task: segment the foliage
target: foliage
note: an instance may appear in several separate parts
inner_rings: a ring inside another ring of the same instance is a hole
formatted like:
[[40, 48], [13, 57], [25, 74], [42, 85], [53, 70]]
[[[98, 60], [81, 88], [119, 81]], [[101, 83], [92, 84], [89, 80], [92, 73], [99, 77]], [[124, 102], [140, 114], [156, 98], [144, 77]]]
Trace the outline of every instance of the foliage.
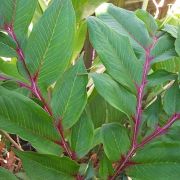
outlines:
[[[22, 167], [16, 172], [4, 165], [4, 156], [2, 164], [0, 159], [0, 174], [3, 179], [79, 179], [126, 179], [130, 177], [137, 180], [149, 180], [155, 178], [159, 180], [179, 179], [180, 173], [180, 143], [179, 139], [180, 101], [180, 29], [176, 24], [158, 23], [147, 11], [139, 10], [133, 12], [120, 8], [108, 3], [104, 3], [99, 6], [104, 0], [93, 1], [83, 0], [52, 0], [47, 7], [42, 1], [30, 0], [0, 0], [0, 128], [4, 137], [10, 141], [0, 149], [0, 154], [6, 148], [18, 158], [22, 161]], [[92, 67], [86, 68], [83, 61], [84, 55], [83, 48], [88, 35], [93, 48], [85, 49], [91, 56], [90, 63]], [[24, 147], [25, 142], [28, 142], [28, 146]], [[91, 16], [94, 12], [95, 8], [95, 16]]]

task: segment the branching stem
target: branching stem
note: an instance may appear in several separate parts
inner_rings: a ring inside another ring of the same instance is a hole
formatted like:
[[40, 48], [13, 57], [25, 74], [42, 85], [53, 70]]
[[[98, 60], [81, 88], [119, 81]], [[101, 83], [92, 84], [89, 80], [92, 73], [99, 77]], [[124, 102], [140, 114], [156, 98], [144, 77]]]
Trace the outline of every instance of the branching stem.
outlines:
[[[26, 71], [28, 78], [31, 84], [31, 86], [29, 86], [24, 83], [18, 81], [19, 85], [20, 85], [29, 89], [30, 89], [33, 94], [42, 102], [44, 106], [44, 110], [53, 118], [54, 118], [53, 115], [51, 108], [44, 98], [40, 90], [37, 85], [36, 78], [37, 80], [37, 77], [35, 78], [32, 76], [27, 66], [26, 65], [24, 53], [18, 41], [12, 25], [5, 25], [4, 28], [5, 30], [11, 37], [16, 43], [17, 47], [16, 51], [19, 57], [19, 59], [22, 63], [25, 71]], [[75, 160], [76, 158], [75, 154], [70, 148], [68, 144], [65, 139], [64, 134], [64, 133], [61, 123], [62, 123], [60, 119], [60, 122], [58, 122], [61, 126], [56, 126], [61, 137], [61, 143], [57, 143], [60, 145], [61, 145], [66, 154], [72, 159]], [[0, 80], [9, 80], [8, 78], [1, 76], [0, 75]]]
[[150, 64], [153, 59], [150, 54], [152, 49], [157, 41], [157, 39], [155, 36], [152, 45], [148, 48], [144, 48], [144, 49], [146, 53], [146, 57], [145, 62], [143, 68], [142, 80], [140, 85], [137, 85], [137, 100], [136, 113], [134, 119], [134, 123], [132, 141], [131, 147], [130, 149], [126, 156], [122, 159], [120, 161], [119, 165], [116, 169], [114, 175], [111, 177], [109, 177], [109, 180], [114, 180], [128, 165], [130, 159], [135, 153], [139, 148], [141, 148], [148, 143], [160, 135], [165, 133], [174, 122], [178, 119], [180, 119], [180, 113], [175, 113], [167, 122], [163, 127], [159, 127], [150, 135], [145, 138], [142, 142], [138, 144], [137, 140], [138, 138], [138, 133], [139, 129], [142, 119], [142, 111], [143, 113], [142, 106], [143, 98], [144, 94], [144, 90], [147, 83], [147, 76], [150, 68]]

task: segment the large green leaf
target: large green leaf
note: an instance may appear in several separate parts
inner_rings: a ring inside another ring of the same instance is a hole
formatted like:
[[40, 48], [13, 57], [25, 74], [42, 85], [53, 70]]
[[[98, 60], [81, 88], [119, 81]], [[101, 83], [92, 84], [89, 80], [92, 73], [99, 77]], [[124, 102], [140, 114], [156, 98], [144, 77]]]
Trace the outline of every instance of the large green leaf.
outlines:
[[28, 30], [28, 28], [34, 14], [35, 9], [37, 4], [37, 0], [0, 0], [0, 17], [4, 19], [4, 23], [7, 25], [13, 24], [13, 27], [15, 32], [18, 39], [18, 40], [22, 41], [26, 37]]
[[88, 152], [92, 146], [93, 141], [94, 137], [94, 129], [93, 124], [91, 120], [88, 115], [84, 112], [80, 118], [80, 120], [72, 127], [71, 140], [71, 146], [74, 151], [75, 151], [79, 158], [81, 158], [88, 153]]
[[164, 96], [164, 102], [163, 100], [164, 110], [165, 110], [167, 114], [171, 115], [175, 113], [180, 112], [180, 90], [177, 80], [166, 92]]
[[77, 20], [80, 21], [80, 20], [85, 18], [88, 17], [88, 16], [93, 14], [97, 6], [98, 7], [101, 3], [109, 1], [107, 0], [72, 0], [73, 5], [76, 13]]
[[54, 90], [54, 93], [52, 99], [52, 103], [51, 101], [52, 108], [56, 117], [61, 117], [64, 128], [69, 128], [77, 122], [86, 104], [87, 98], [86, 88], [87, 82], [87, 78], [86, 71], [83, 61], [82, 56], [78, 62], [77, 60], [77, 63], [64, 73], [62, 77], [58, 80]]
[[106, 124], [102, 126], [102, 134], [103, 144], [104, 150], [108, 158], [112, 161], [116, 161], [120, 159], [128, 150], [130, 146], [130, 140], [127, 133], [126, 129], [122, 126], [117, 123], [112, 123], [110, 124]]
[[167, 34], [164, 35], [159, 38], [158, 39], [156, 43], [152, 49], [151, 52], [151, 56], [154, 57], [153, 62], [153, 63], [167, 60], [176, 56], [177, 55], [175, 51], [174, 44], [175, 39], [169, 35]]
[[70, 62], [71, 57], [73, 49], [73, 45], [75, 30], [75, 14], [70, 0], [53, 0], [48, 8], [38, 22], [34, 27], [30, 35], [25, 51], [26, 64], [32, 76], [36, 76], [38, 84], [43, 92], [47, 91], [47, 87], [55, 81], [58, 77], [58, 75], [65, 71]]
[[142, 55], [145, 53], [144, 48], [149, 46], [151, 44], [152, 40], [149, 35], [148, 31], [144, 22], [137, 17], [134, 12], [129, 11], [121, 8], [119, 8], [111, 4], [107, 4], [107, 3], [101, 6], [96, 10], [96, 14], [98, 18], [99, 18], [107, 25], [113, 30], [129, 38], [131, 43], [137, 54]]
[[17, 176], [15, 176], [9, 171], [1, 167], [0, 170], [0, 180], [19, 180], [15, 177]]
[[116, 80], [123, 85], [127, 87], [132, 91], [135, 91], [135, 87], [134, 82], [139, 83], [141, 82], [142, 67], [141, 63], [138, 61], [135, 55], [131, 46], [128, 38], [122, 35], [117, 33], [106, 25], [100, 20], [99, 19], [94, 17], [90, 17], [89, 19], [88, 17], [88, 24], [90, 36], [90, 40], [97, 52], [102, 62], [105, 66], [107, 70], [108, 73]]
[[17, 155], [22, 159], [23, 165], [24, 168], [27, 174], [30, 179], [41, 180], [52, 180], [56, 179], [69, 180], [73, 180], [74, 178], [73, 176], [77, 174], [78, 173], [79, 165], [73, 161], [66, 157], [60, 157], [52, 155], [38, 154], [39, 153], [29, 152], [16, 152]]
[[7, 90], [1, 87], [0, 88], [0, 129], [2, 129], [10, 133], [16, 134], [20, 136], [21, 138], [26, 140], [30, 142], [37, 150], [43, 153], [57, 154], [61, 154], [61, 150], [59, 146], [54, 143], [53, 141], [59, 141], [60, 139], [59, 135], [58, 134], [53, 125], [53, 121], [51, 117], [39, 106], [36, 104], [31, 100], [15, 92]]
[[134, 114], [136, 105], [136, 97], [128, 91], [122, 86], [120, 85], [112, 79], [109, 75], [105, 74], [93, 74], [90, 76], [92, 76], [95, 86], [96, 89], [101, 96], [110, 104], [117, 109], [124, 113], [129, 117], [133, 114]]
[[180, 166], [180, 158], [179, 154], [180, 148], [180, 144], [179, 142], [175, 142], [167, 143], [158, 142], [148, 146], [144, 149], [140, 150], [133, 159], [135, 163], [134, 165], [128, 168], [126, 174], [135, 180], [141, 180], [143, 179], [150, 180], [154, 179], [159, 180], [178, 180], [180, 176], [180, 170], [179, 172]]
[[127, 119], [126, 115], [115, 108], [108, 103], [103, 97], [99, 95], [95, 89], [94, 89], [89, 98], [88, 99], [88, 103], [86, 107], [91, 116], [91, 118], [96, 129], [97, 128], [101, 126], [101, 125], [105, 123], [118, 122], [125, 122], [122, 120]]

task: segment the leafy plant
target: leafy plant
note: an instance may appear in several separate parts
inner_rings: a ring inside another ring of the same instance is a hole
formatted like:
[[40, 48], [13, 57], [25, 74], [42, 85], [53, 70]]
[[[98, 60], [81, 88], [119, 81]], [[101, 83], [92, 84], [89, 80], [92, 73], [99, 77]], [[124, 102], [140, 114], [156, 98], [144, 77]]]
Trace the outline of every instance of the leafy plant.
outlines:
[[[13, 171], [14, 175], [4, 168], [0, 168], [1, 177], [8, 179], [73, 179], [125, 179], [129, 176], [133, 179], [148, 180], [155, 178], [159, 180], [179, 179], [180, 173], [180, 151], [179, 127], [180, 111], [179, 66], [173, 66], [175, 58], [179, 64], [180, 56], [180, 28], [175, 26], [172, 33], [172, 26], [159, 26], [150, 14], [142, 10], [134, 12], [119, 8], [107, 3], [102, 4], [96, 11], [94, 16], [88, 17], [102, 1], [86, 1], [52, 0], [47, 8], [41, 1], [31, 0], [0, 0], [0, 115], [0, 127], [3, 135], [11, 142], [15, 149], [10, 148], [22, 161], [23, 169], [18, 172]], [[94, 49], [90, 49], [92, 67], [87, 71], [84, 64], [82, 51], [87, 27], [90, 41]], [[25, 141], [29, 143], [27, 149], [23, 147]], [[19, 141], [19, 145], [17, 140], [13, 140], [15, 136]]]

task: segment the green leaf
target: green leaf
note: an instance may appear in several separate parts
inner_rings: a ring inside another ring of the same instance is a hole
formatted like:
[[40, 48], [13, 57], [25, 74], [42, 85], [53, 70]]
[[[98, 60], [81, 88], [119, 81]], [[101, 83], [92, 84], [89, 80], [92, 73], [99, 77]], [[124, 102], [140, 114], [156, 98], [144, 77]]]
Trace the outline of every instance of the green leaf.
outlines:
[[77, 19], [77, 21], [79, 21], [89, 16], [90, 15], [92, 15], [97, 7], [102, 3], [105, 2], [109, 1], [107, 0], [72, 0], [73, 6], [75, 10]]
[[177, 73], [175, 72], [180, 72], [180, 57], [174, 57], [176, 58], [169, 59], [169, 60], [157, 63], [154, 64], [153, 67], [154, 70], [163, 69], [167, 71]]
[[45, 93], [49, 85], [55, 82], [60, 74], [65, 71], [70, 62], [72, 54], [73, 49], [73, 45], [75, 30], [75, 16], [73, 8], [70, 0], [53, 0], [52, 2], [38, 22], [34, 27], [29, 37], [25, 51], [26, 63], [29, 70], [32, 76], [36, 76], [38, 84], [43, 92]]
[[99, 174], [100, 178], [106, 180], [104, 179], [108, 179], [109, 176], [113, 175], [114, 170], [113, 169], [112, 164], [104, 153], [103, 153], [101, 158], [100, 161]]
[[101, 129], [103, 128], [100, 127], [94, 130], [94, 136], [93, 140], [92, 147], [93, 148], [98, 145], [102, 143], [102, 136]]
[[86, 71], [83, 61], [82, 56], [79, 61], [77, 63], [64, 73], [62, 77], [58, 80], [56, 85], [54, 91], [51, 104], [53, 110], [56, 117], [61, 117], [64, 128], [69, 128], [73, 126], [78, 120], [86, 104], [87, 98], [86, 88], [87, 82], [87, 78]]
[[0, 56], [3, 57], [8, 57], [6, 58], [11, 57], [16, 57], [16, 51], [7, 45], [1, 42], [0, 43]]
[[164, 35], [159, 38], [158, 39], [156, 43], [152, 49], [151, 52], [151, 56], [154, 57], [153, 61], [152, 61], [153, 63], [167, 60], [176, 56], [177, 55], [175, 51], [174, 45], [174, 41], [175, 39], [170, 36], [171, 35], [166, 34]]
[[122, 35], [117, 33], [111, 28], [110, 28], [97, 18], [93, 17], [89, 17], [91, 18], [88, 18], [88, 24], [90, 36], [90, 40], [99, 55], [102, 62], [105, 66], [107, 70], [108, 73], [116, 80], [123, 85], [127, 87], [133, 92], [135, 92], [135, 87], [134, 82], [139, 83], [140, 83], [141, 79], [142, 69], [142, 64], [137, 59], [135, 55], [131, 46], [128, 38]]
[[88, 103], [86, 107], [91, 116], [91, 118], [96, 129], [97, 128], [101, 126], [101, 125], [105, 123], [118, 122], [122, 123], [124, 119], [127, 119], [126, 115], [115, 108], [108, 103], [102, 96], [98, 94], [95, 88], [88, 99]]
[[148, 76], [148, 82], [147, 86], [150, 87], [151, 87], [162, 84], [169, 81], [174, 80], [177, 78], [177, 74], [165, 71], [166, 70], [158, 70]]
[[88, 115], [84, 112], [80, 118], [80, 120], [72, 127], [71, 140], [71, 146], [74, 151], [75, 151], [79, 158], [81, 158], [86, 155], [89, 151], [91, 149], [94, 137], [94, 129], [93, 124], [91, 120]]
[[73, 55], [72, 59], [75, 60], [76, 60], [77, 56], [79, 55], [83, 48], [86, 37], [87, 31], [87, 25], [86, 21], [84, 21], [80, 22], [77, 26], [77, 28], [75, 38], [75, 42]]
[[3, 61], [1, 58], [0, 61], [0, 72], [1, 72], [9, 76], [11, 76], [20, 80], [25, 81], [26, 81], [19, 73], [16, 66], [16, 59], [12, 59], [11, 61]]
[[177, 34], [177, 38], [175, 42], [175, 47], [176, 51], [180, 57], [180, 28], [179, 26]]
[[172, 37], [177, 38], [178, 30], [178, 28], [176, 26], [168, 24], [165, 24], [163, 29], [162, 30], [169, 33]]
[[35, 11], [37, 3], [37, 0], [15, 0], [17, 1], [11, 0], [0, 0], [0, 16], [4, 18], [4, 23], [7, 25], [13, 24], [13, 28], [17, 37], [17, 39], [23, 42], [27, 34], [29, 25], [31, 21]]
[[105, 74], [91, 74], [92, 77], [95, 85], [95, 87], [98, 92], [107, 102], [120, 111], [124, 113], [129, 117], [133, 114], [134, 114], [136, 105], [136, 100], [135, 96], [128, 91], [122, 86], [115, 82], [109, 75]]
[[1, 167], [0, 170], [0, 176], [1, 174], [0, 180], [19, 180], [15, 177], [17, 176], [15, 176], [9, 171]]
[[164, 96], [164, 102], [163, 100], [164, 110], [165, 110], [167, 114], [171, 115], [175, 113], [180, 112], [180, 90], [177, 80], [166, 92]]
[[39, 151], [43, 153], [57, 154], [61, 154], [61, 150], [59, 146], [54, 143], [53, 141], [57, 141], [61, 140], [58, 134], [53, 125], [53, 121], [51, 117], [39, 106], [36, 104], [31, 100], [15, 92], [7, 90], [4, 88], [0, 87], [0, 129], [2, 129], [10, 133], [16, 134], [18, 135], [23, 139], [28, 141]]
[[180, 173], [179, 168], [180, 170], [180, 158], [179, 154], [180, 148], [180, 144], [179, 142], [175, 142], [167, 143], [157, 142], [147, 146], [141, 150], [137, 152], [136, 156], [133, 159], [134, 162], [137, 163], [127, 169], [127, 175], [134, 179], [135, 180], [141, 180], [145, 178], [146, 180], [150, 180], [154, 179], [159, 180], [171, 180], [169, 179], [177, 180], [179, 179]]
[[42, 180], [51, 180], [58, 179], [69, 180], [73, 180], [74, 178], [73, 176], [77, 174], [79, 169], [79, 165], [73, 161], [66, 157], [60, 157], [52, 155], [40, 154], [32, 152], [16, 152], [16, 153], [22, 160], [25, 171], [30, 179]]
[[144, 110], [144, 116], [143, 121], [146, 123], [147, 127], [153, 129], [157, 127], [158, 123], [161, 110], [161, 98], [158, 96], [156, 101], [154, 102]]
[[16, 51], [16, 44], [14, 40], [6, 34], [4, 32], [0, 32], [0, 42], [7, 45], [8, 46], [13, 50]]
[[144, 22], [147, 29], [150, 35], [151, 36], [155, 35], [156, 32], [158, 28], [158, 26], [153, 16], [146, 11], [142, 10], [143, 9], [139, 9], [135, 11], [136, 16]]
[[137, 17], [134, 12], [130, 11], [114, 6], [115, 5], [105, 3], [96, 10], [96, 14], [98, 18], [99, 18], [107, 25], [112, 29], [118, 33], [123, 35], [129, 38], [131, 43], [137, 54], [144, 54], [144, 48], [149, 46], [152, 42], [152, 40], [149, 35], [148, 31], [144, 22]]
[[130, 140], [127, 133], [126, 129], [122, 126], [117, 123], [112, 123], [110, 124], [106, 124], [102, 126], [102, 134], [103, 144], [104, 150], [109, 160], [110, 159], [112, 161], [116, 161], [120, 159], [120, 157], [126, 153], [127, 153], [128, 150], [130, 146]]

